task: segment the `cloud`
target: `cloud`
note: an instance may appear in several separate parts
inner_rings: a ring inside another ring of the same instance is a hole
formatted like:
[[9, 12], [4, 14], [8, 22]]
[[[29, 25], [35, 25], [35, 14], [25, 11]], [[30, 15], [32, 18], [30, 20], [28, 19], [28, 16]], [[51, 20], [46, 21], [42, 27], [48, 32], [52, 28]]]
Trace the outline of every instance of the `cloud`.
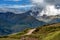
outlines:
[[3, 0], [6, 1], [23, 1], [21, 0]]
[[51, 15], [55, 15], [60, 14], [60, 0], [31, 0], [32, 4], [35, 4], [41, 8], [41, 5], [43, 7], [42, 11], [37, 15], [39, 16], [44, 14]]
[[10, 12], [14, 12], [16, 14], [24, 13], [25, 12], [31, 10], [29, 9], [35, 5], [7, 5], [3, 4], [5, 5], [0, 5], [0, 12], [5, 12], [9, 11]]
[[30, 0], [34, 3], [46, 3], [44, 2], [48, 3], [53, 4], [51, 3], [55, 4], [59, 3], [60, 5], [60, 0]]
[[32, 4], [36, 4], [45, 6], [46, 5], [60, 5], [60, 0], [31, 0]]
[[60, 0], [45, 0], [45, 2], [52, 4], [60, 4]]
[[18, 5], [16, 4], [12, 5], [4, 4], [0, 4], [0, 12], [7, 12], [7, 11], [16, 13], [17, 14], [23, 13], [30, 10], [31, 8], [32, 7], [36, 5], [33, 5], [29, 4], [31, 5]]
[[43, 0], [31, 0], [33, 4], [34, 3], [43, 3], [45, 1]]
[[0, 5], [0, 9], [1, 7], [6, 8], [22, 8], [33, 7], [35, 5]]
[[57, 8], [60, 8], [60, 0], [31, 0], [32, 4], [35, 4], [40, 7], [40, 6], [44, 8], [45, 7], [48, 5], [54, 5], [56, 9]]
[[59, 10], [54, 7], [56, 6], [52, 5], [47, 5], [46, 8], [37, 16], [43, 16], [45, 14], [49, 16], [51, 15], [55, 15], [59, 14], [60, 16], [60, 8]]
[[60, 0], [45, 0], [46, 3], [52, 5], [54, 5], [56, 8], [60, 7]]
[[32, 4], [37, 4], [38, 5], [45, 6], [45, 4], [44, 0], [31, 0]]

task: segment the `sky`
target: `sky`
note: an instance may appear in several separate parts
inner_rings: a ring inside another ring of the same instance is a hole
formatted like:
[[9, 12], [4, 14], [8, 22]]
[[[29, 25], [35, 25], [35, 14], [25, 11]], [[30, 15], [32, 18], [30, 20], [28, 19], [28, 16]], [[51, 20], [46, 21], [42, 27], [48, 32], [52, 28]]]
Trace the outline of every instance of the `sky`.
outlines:
[[30, 4], [30, 1], [28, 0], [0, 0], [0, 4], [12, 5], [21, 5]]
[[[20, 9], [21, 8], [21, 9], [24, 9], [27, 10], [36, 5], [36, 6], [39, 6], [40, 9], [42, 7], [42, 9], [40, 10], [40, 13], [41, 13], [40, 16], [41, 14], [44, 14], [42, 11], [44, 11], [45, 8], [47, 10], [47, 7], [50, 8], [50, 10], [52, 10], [51, 13], [49, 13], [50, 15], [52, 15], [52, 13], [56, 12], [55, 14], [57, 14], [58, 11], [59, 11], [59, 13], [58, 14], [60, 14], [60, 0], [0, 0], [0, 8], [17, 8]], [[45, 14], [48, 14], [47, 12]], [[53, 10], [52, 9], [53, 9]], [[54, 11], [53, 10], [54, 10]], [[42, 12], [42, 13], [41, 12]]]
[[31, 0], [33, 4], [37, 4], [37, 6], [41, 7], [42, 6], [43, 7], [42, 11], [37, 15], [40, 16], [41, 16], [45, 14], [50, 16], [51, 15], [55, 15], [59, 14], [60, 16], [60, 0]]
[[[60, 6], [60, 0], [0, 0], [0, 7], [5, 7], [14, 8], [21, 8], [22, 6], [22, 8], [26, 7], [30, 7], [35, 6], [32, 4], [37, 4], [43, 7], [45, 7], [47, 5], [53, 5], [57, 8], [59, 8]], [[12, 6], [13, 6], [14, 7], [12, 7]]]
[[[29, 8], [31, 3], [30, 0], [0, 0], [0, 7], [4, 7], [15, 8], [25, 7], [29, 6]], [[31, 6], [32, 6], [32, 5], [31, 4]]]
[[0, 0], [0, 12], [7, 12], [8, 11], [13, 12], [18, 14], [19, 13], [24, 12], [30, 10], [33, 5], [32, 5], [30, 0]]

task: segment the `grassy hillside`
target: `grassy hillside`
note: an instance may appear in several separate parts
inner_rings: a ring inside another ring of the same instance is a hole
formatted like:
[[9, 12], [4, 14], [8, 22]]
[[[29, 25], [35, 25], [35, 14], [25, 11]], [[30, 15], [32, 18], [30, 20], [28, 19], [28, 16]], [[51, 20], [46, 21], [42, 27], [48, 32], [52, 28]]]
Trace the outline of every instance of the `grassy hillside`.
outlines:
[[[48, 25], [43, 25], [43, 26], [36, 28], [36, 30], [31, 35], [27, 35], [23, 37], [26, 38], [28, 37], [28, 38], [36, 38], [37, 40], [59, 40], [60, 37], [59, 35], [60, 35], [60, 23], [56, 23], [56, 24], [48, 24]], [[50, 39], [50, 36], [52, 36], [54, 38]], [[57, 35], [57, 36], [54, 36], [54, 35]], [[48, 36], [48, 39], [47, 39]], [[56, 39], [53, 39], [56, 38]], [[54, 36], [54, 37], [53, 36]]]
[[9, 36], [0, 37], [0, 40], [3, 40], [5, 37], [6, 40], [10, 39], [8, 40], [12, 39], [10, 40], [17, 40], [21, 39], [22, 40], [22, 39], [29, 40], [60, 40], [60, 23], [55, 23], [57, 24], [52, 24], [44, 25], [40, 27], [36, 28], [35, 32], [34, 30], [33, 33], [30, 35], [23, 35], [26, 34], [28, 31], [29, 30], [31, 29], [28, 29], [22, 32], [14, 34], [8, 35]]
[[42, 39], [45, 40], [60, 40], [60, 31], [56, 31], [58, 32], [55, 32], [48, 34], [46, 38]]
[[5, 36], [0, 36], [0, 40], [20, 40], [22, 36], [23, 35], [27, 33], [28, 31], [29, 30], [33, 28], [28, 28], [30, 29], [25, 29], [24, 31], [12, 34]]

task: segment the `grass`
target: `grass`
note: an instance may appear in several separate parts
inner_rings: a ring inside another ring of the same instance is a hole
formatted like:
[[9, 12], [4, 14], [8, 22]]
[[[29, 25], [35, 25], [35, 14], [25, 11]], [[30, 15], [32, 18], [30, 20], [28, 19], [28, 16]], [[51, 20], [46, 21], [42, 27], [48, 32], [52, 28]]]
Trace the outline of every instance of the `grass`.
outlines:
[[24, 31], [12, 34], [5, 36], [0, 36], [0, 40], [20, 40], [21, 36], [28, 32], [28, 30], [33, 29], [31, 28], [27, 29], [24, 30]]
[[[39, 40], [60, 40], [60, 23], [55, 23], [57, 24], [52, 24], [44, 25], [40, 27], [36, 28], [36, 30], [30, 35], [25, 35], [24, 38], [35, 38]], [[20, 39], [22, 36], [23, 35], [29, 31], [27, 30], [31, 30], [29, 29], [27, 29], [22, 32], [17, 33], [6, 36], [0, 37], [0, 40], [5, 40], [3, 39], [8, 40], [20, 40]]]
[[45, 40], [60, 40], [60, 31], [56, 31], [58, 32], [55, 32], [48, 34], [46, 38], [42, 39]]
[[[40, 40], [50, 40], [50, 38], [53, 38], [51, 40], [60, 40], [59, 37], [60, 39], [60, 23], [55, 24], [45, 25], [44, 25], [41, 27], [35, 28], [37, 29], [33, 32], [34, 33], [25, 37], [29, 37], [30, 39], [30, 37], [34, 38], [38, 38]], [[55, 35], [57, 35], [58, 36], [53, 36]], [[47, 35], [48, 35], [48, 36], [47, 37]], [[55, 39], [55, 38], [56, 38], [57, 39]], [[54, 35], [53, 35], [53, 34], [54, 34]]]
[[0, 40], [19, 40], [21, 39], [17, 39], [9, 38], [0, 38]]

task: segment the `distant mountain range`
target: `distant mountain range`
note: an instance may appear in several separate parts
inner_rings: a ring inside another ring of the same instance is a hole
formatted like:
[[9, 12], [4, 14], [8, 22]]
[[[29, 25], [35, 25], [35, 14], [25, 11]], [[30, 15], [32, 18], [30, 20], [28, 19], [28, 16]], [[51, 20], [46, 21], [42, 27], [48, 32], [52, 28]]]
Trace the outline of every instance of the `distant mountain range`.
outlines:
[[31, 29], [31, 28], [25, 30], [21, 32], [15, 33], [8, 35], [4, 36], [0, 36], [0, 40], [5, 40], [3, 39], [8, 40], [60, 40], [60, 23], [52, 23], [54, 24], [49, 24], [41, 26], [40, 26], [36, 28]]
[[41, 26], [47, 23], [43, 22], [44, 21], [39, 21], [34, 17], [30, 15], [31, 11], [29, 11], [21, 14], [16, 14], [12, 12], [7, 12], [3, 13], [5, 12], [0, 12], [0, 35], [5, 35], [13, 33], [22, 31], [28, 28], [36, 28], [37, 26]]
[[44, 14], [43, 16], [38, 16], [40, 12], [42, 9], [43, 8], [37, 8], [39, 7], [32, 9], [25, 12], [19, 13], [21, 14], [16, 13], [13, 11], [14, 12], [9, 11], [5, 12], [4, 11], [2, 12], [1, 10], [0, 15], [0, 35], [5, 35], [18, 32], [25, 30], [23, 29], [31, 28], [35, 28], [39, 26], [41, 26], [47, 24], [55, 23], [60, 22], [60, 15], [55, 15], [49, 16]]

